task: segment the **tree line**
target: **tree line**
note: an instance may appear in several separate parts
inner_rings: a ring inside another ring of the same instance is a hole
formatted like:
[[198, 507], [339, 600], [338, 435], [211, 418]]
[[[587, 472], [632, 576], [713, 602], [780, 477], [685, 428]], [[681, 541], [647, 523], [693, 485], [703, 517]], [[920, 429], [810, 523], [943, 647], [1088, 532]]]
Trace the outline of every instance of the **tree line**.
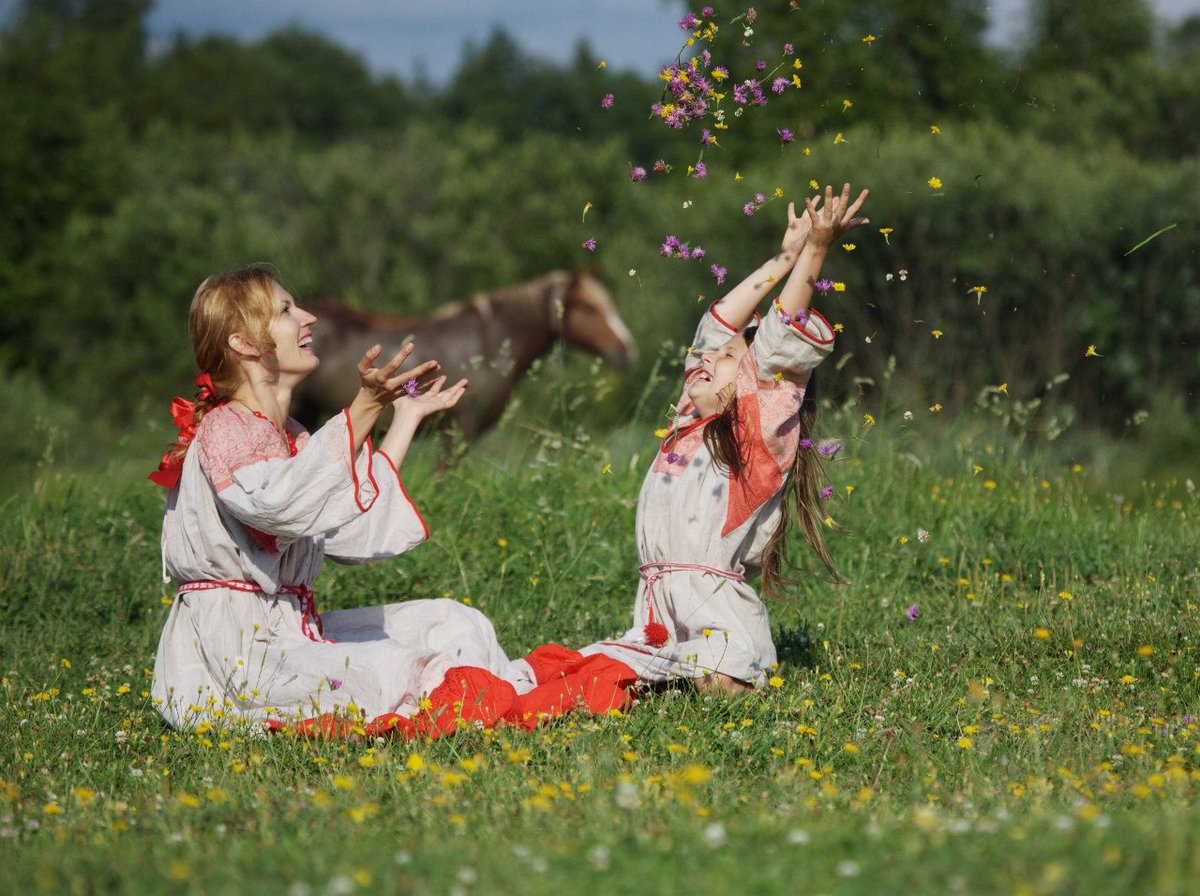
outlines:
[[[585, 43], [565, 66], [533, 58], [504, 30], [469, 48], [445, 86], [372, 75], [362, 59], [318, 34], [290, 27], [256, 41], [180, 36], [152, 52], [144, 24], [151, 0], [25, 0], [9, 12], [0, 35], [0, 196], [0, 406], [16, 407], [40, 389], [46, 405], [121, 423], [190, 377], [183, 318], [191, 291], [205, 273], [253, 260], [275, 260], [297, 292], [412, 312], [560, 267], [591, 264], [601, 271], [638, 334], [647, 334], [645, 377], [657, 337], [687, 342], [697, 296], [717, 288], [705, 268], [659, 257], [658, 241], [681, 228], [736, 272], [770, 249], [782, 225], [779, 207], [741, 215], [750, 189], [784, 184], [796, 199], [810, 179], [871, 184], [873, 222], [891, 234], [863, 234], [854, 253], [831, 262], [848, 291], [829, 300], [830, 314], [845, 326], [843, 362], [830, 377], [831, 395], [874, 394], [891, 378], [929, 405], [963, 406], [992, 383], [1026, 404], [1052, 393], [1088, 422], [1114, 427], [1169, 395], [1192, 401], [1200, 384], [1200, 268], [1195, 258], [1200, 172], [1192, 130], [1200, 112], [1200, 17], [1172, 27], [1156, 19], [1145, 0], [1117, 0], [1088, 8], [1070, 0], [1033, 0], [1025, 41], [1013, 48], [990, 45], [984, 0], [812, 0], [757, 19], [750, 42], [740, 26], [723, 27], [708, 49], [732, 69], [793, 42], [803, 84], [796, 97], [754, 110], [704, 156], [713, 172], [704, 184], [682, 174], [696, 154], [696, 134], [670, 132], [647, 111], [662, 94], [662, 82], [603, 70]], [[665, 156], [673, 175], [634, 184], [628, 171]], [[795, 145], [780, 147], [781, 127], [796, 131]], [[599, 234], [596, 253], [581, 249], [582, 240]]]

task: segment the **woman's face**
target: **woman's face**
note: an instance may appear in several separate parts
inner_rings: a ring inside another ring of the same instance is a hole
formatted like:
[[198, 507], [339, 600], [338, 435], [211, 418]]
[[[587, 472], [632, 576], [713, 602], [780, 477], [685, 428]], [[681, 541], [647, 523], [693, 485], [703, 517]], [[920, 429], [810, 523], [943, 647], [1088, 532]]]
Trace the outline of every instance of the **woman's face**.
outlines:
[[720, 347], [701, 356], [701, 365], [698, 372], [694, 373], [689, 380], [687, 392], [702, 417], [721, 412], [734, 397], [736, 374], [739, 363], [748, 350], [746, 340], [739, 334], [733, 337]]
[[315, 316], [301, 309], [290, 294], [277, 283], [273, 286], [276, 303], [275, 314], [268, 331], [275, 344], [274, 356], [264, 357], [264, 362], [273, 367], [275, 372], [281, 375], [289, 375], [299, 379], [316, 369], [320, 362], [313, 348], [312, 326], [316, 321]]

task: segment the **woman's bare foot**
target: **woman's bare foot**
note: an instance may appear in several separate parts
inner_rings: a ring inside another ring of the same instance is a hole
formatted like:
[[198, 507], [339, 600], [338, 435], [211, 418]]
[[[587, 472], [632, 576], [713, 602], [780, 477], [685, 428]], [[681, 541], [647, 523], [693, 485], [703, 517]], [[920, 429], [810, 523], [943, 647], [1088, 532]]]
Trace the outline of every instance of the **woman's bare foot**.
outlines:
[[751, 690], [751, 686], [744, 682], [722, 673], [715, 672], [692, 680], [698, 693], [704, 694], [715, 693], [722, 693], [730, 696]]

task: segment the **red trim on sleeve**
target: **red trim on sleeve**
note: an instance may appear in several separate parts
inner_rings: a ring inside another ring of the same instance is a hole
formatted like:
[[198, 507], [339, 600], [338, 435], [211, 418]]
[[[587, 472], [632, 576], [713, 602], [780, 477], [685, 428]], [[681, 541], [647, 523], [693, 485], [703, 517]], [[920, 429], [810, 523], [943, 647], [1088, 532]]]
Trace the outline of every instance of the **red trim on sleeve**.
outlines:
[[384, 458], [395, 474], [402, 494], [421, 524], [423, 528], [425, 540], [429, 540], [430, 534], [429, 529], [427, 524], [419, 510], [408, 494], [404, 485], [403, 480], [397, 468], [389, 455], [381, 450], [374, 453]]
[[[376, 498], [372, 498], [370, 503], [364, 506], [359, 496], [361, 488], [357, 473], [353, 444], [354, 440], [353, 426], [347, 409], [342, 410], [346, 420], [348, 435], [348, 447], [351, 473], [353, 484], [355, 502], [361, 512], [366, 513], [373, 505]], [[370, 437], [367, 436], [365, 443], [367, 449], [368, 463], [368, 480], [375, 489], [375, 495], [378, 496], [379, 488], [374, 476], [370, 460], [373, 456]]]
[[715, 309], [720, 300], [712, 302], [709, 308], [709, 312], [716, 321], [734, 334], [740, 332], [740, 328], [735, 327], [729, 323], [718, 314]]
[[[791, 326], [809, 341], [816, 345], [831, 345], [835, 340], [835, 335], [832, 327], [824, 317], [817, 310], [809, 309], [805, 312], [797, 312], [792, 315]], [[808, 318], [817, 317], [825, 326], [832, 336], [827, 340], [823, 340], [811, 333], [806, 329]]]

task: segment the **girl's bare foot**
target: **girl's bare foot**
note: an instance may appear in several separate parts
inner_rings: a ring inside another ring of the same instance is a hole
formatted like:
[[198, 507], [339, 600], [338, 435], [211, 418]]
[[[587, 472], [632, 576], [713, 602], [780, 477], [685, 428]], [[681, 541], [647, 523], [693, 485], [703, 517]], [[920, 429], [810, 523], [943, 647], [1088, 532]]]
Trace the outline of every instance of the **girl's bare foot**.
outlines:
[[704, 694], [715, 693], [722, 693], [728, 695], [733, 695], [745, 692], [751, 689], [749, 684], [722, 673], [715, 672], [692, 680], [698, 693]]

